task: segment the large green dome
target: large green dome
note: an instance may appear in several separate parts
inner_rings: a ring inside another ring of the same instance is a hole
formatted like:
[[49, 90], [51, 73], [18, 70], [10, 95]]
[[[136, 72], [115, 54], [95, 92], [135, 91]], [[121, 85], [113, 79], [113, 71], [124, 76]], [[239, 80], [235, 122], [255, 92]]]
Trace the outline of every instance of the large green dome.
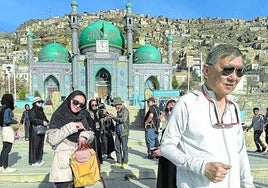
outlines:
[[68, 59], [69, 53], [67, 49], [61, 45], [55, 42], [53, 43], [48, 44], [42, 48], [39, 54], [38, 59], [41, 62], [53, 61], [62, 62], [69, 62]]
[[113, 47], [121, 49], [124, 47], [124, 40], [123, 36], [118, 28], [112, 24], [106, 21], [100, 20], [95, 22], [94, 22], [89, 25], [84, 29], [83, 30], [80, 36], [80, 50], [84, 50], [86, 48], [91, 47], [96, 45], [96, 40], [108, 40], [109, 42], [109, 47]]
[[160, 52], [156, 47], [147, 44], [140, 47], [135, 51], [134, 56], [134, 63], [139, 64], [148, 63], [152, 63], [161, 64], [162, 62], [162, 60]]

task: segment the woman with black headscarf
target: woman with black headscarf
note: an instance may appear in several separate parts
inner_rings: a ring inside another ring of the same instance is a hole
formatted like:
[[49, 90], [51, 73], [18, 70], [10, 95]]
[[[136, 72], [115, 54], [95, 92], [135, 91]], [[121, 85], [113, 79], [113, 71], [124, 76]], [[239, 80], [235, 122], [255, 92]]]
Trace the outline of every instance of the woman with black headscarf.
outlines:
[[90, 144], [94, 138], [94, 133], [91, 131], [86, 119], [82, 112], [86, 106], [86, 96], [82, 91], [76, 90], [71, 93], [52, 115], [49, 125], [49, 129], [47, 132], [47, 142], [52, 146], [55, 151], [49, 178], [49, 182], [54, 182], [57, 188], [65, 188], [72, 185], [73, 181], [73, 176], [72, 171], [70, 165], [70, 157], [73, 152], [84, 143]]
[[91, 127], [91, 130], [95, 133], [95, 137], [94, 142], [92, 142], [91, 146], [96, 152], [98, 158], [101, 164], [103, 163], [102, 153], [101, 148], [101, 130], [102, 130], [100, 118], [100, 112], [98, 109], [98, 101], [95, 99], [91, 99], [88, 103], [88, 111], [85, 111], [83, 112], [86, 117], [90, 127]]
[[29, 130], [29, 165], [36, 166], [40, 166], [44, 165], [45, 161], [41, 160], [43, 159], [43, 154], [44, 144], [45, 134], [37, 134], [35, 131], [35, 127], [39, 125], [46, 126], [48, 126], [49, 121], [46, 116], [43, 108], [42, 105], [44, 102], [41, 97], [35, 97], [33, 101], [32, 107], [29, 112], [30, 125]]
[[0, 157], [0, 169], [2, 173], [11, 173], [16, 171], [16, 169], [14, 168], [8, 167], [8, 160], [9, 154], [12, 148], [12, 146], [14, 142], [14, 131], [10, 126], [11, 124], [15, 124], [19, 122], [18, 121], [14, 119], [14, 115], [13, 111], [15, 107], [14, 106], [14, 102], [13, 95], [11, 94], [4, 94], [2, 97], [1, 102], [2, 106], [4, 106], [2, 110], [1, 111], [3, 110], [3, 118], [2, 133], [2, 149]]

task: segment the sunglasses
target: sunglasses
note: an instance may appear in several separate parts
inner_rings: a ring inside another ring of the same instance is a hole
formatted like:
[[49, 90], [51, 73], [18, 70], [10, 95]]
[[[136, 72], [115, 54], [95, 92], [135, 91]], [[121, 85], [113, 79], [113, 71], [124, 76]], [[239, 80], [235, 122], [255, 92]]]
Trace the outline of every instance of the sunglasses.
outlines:
[[236, 76], [240, 78], [241, 77], [244, 75], [244, 69], [241, 67], [235, 68], [237, 67], [231, 66], [227, 66], [222, 69], [222, 74], [223, 76], [227, 76], [231, 75], [234, 71], [235, 69], [236, 75]]
[[98, 105], [97, 104], [93, 104], [90, 106], [94, 107], [98, 107]]
[[73, 105], [78, 106], [82, 109], [86, 107], [86, 106], [84, 103], [80, 103], [80, 102], [74, 99], [72, 99], [72, 101]]
[[[222, 69], [222, 74], [223, 76], [227, 76], [231, 75], [234, 71], [236, 72], [236, 76], [240, 78], [241, 77], [244, 75], [244, 69], [243, 67], [239, 67], [237, 68], [233, 66], [227, 66], [223, 68]], [[214, 66], [210, 64], [209, 64], [207, 65]]]

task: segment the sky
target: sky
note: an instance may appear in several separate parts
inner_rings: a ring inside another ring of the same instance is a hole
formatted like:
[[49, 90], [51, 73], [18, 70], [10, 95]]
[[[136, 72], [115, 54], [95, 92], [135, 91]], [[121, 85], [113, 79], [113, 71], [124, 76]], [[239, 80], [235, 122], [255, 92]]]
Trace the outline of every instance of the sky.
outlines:
[[[214, 18], [218, 17], [223, 19], [234, 18], [239, 18], [247, 20], [251, 20], [259, 16], [268, 17], [268, 0], [130, 0], [133, 6], [132, 9], [133, 13], [142, 14], [148, 14], [153, 17], [158, 16], [163, 16], [174, 19], [178, 18], [183, 19], [188, 19], [193, 18], [193, 19], [209, 17]], [[23, 23], [31, 19], [38, 19], [51, 18], [57, 16], [63, 16], [71, 12], [71, 5], [72, 0], [0, 0], [1, 7], [0, 16], [0, 32], [13, 32]], [[78, 12], [82, 12], [95, 13], [102, 10], [103, 11], [115, 9], [125, 9], [128, 0], [75, 0], [78, 4]]]

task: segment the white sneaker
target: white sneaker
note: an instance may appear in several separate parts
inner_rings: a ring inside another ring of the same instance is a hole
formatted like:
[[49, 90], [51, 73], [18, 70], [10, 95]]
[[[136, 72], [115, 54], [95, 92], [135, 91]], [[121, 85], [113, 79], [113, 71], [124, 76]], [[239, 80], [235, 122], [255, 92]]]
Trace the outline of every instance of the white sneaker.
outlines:
[[17, 169], [9, 167], [8, 166], [5, 170], [3, 167], [2, 172], [3, 173], [10, 173], [18, 171], [17, 170]]
[[38, 162], [39, 166], [43, 166], [45, 163], [45, 161], [41, 160], [43, 161], [40, 161]]
[[32, 166], [39, 166], [41, 165], [37, 162], [32, 164], [30, 165]]
[[0, 172], [2, 172], [3, 168], [4, 169], [2, 165], [0, 168]]

